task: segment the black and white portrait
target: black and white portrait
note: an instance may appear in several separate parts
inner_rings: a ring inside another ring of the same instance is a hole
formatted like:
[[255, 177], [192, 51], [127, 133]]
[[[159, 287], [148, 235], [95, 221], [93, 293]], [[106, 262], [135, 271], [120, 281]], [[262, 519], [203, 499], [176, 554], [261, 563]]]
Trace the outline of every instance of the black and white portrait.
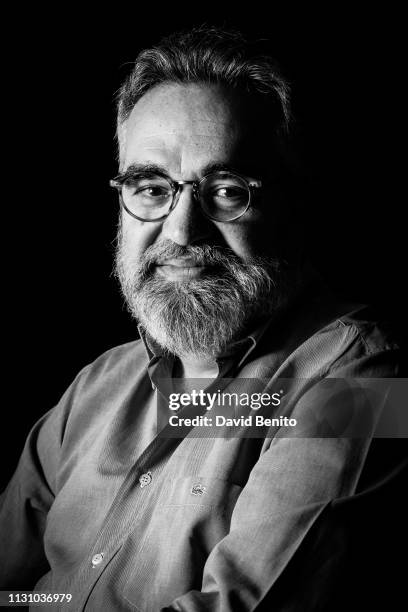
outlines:
[[2, 606], [94, 612], [290, 612], [397, 609], [403, 605], [404, 571], [398, 555], [406, 550], [407, 394], [404, 208], [399, 189], [399, 170], [398, 51], [384, 39], [390, 28], [379, 16], [290, 14], [198, 10], [183, 15], [146, 6], [125, 14], [118, 6], [108, 20], [60, 14], [51, 28], [36, 13], [17, 34], [18, 52], [4, 58], [12, 70], [11, 107], [4, 124], [10, 168], [4, 175], [6, 333], [0, 512], [0, 582]]

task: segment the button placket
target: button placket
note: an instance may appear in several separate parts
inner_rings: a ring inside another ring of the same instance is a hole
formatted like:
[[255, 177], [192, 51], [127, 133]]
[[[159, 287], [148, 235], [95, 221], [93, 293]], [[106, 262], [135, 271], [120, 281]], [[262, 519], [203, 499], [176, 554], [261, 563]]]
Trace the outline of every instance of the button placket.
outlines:
[[[81, 601], [75, 601], [76, 608], [73, 612], [84, 609], [86, 602], [93, 590], [100, 575], [99, 571], [93, 571], [97, 568], [102, 572], [121, 549], [122, 541], [134, 529], [135, 503], [133, 493], [142, 488], [140, 480], [143, 476], [144, 487], [152, 482], [152, 472], [144, 472], [139, 478], [135, 474], [136, 469], [139, 473], [164, 444], [169, 444], [169, 440], [162, 440], [157, 435], [140, 456], [136, 463], [127, 474], [106, 516], [95, 544], [103, 553], [95, 553], [103, 556], [105, 561], [102, 565], [102, 559], [97, 566], [89, 562], [89, 558], [85, 560], [81, 567], [66, 582], [67, 588], [74, 589], [79, 585], [84, 594]], [[136, 506], [145, 504], [147, 494], [143, 493], [136, 497]], [[127, 517], [126, 526], [118, 530], [119, 517]], [[135, 486], [139, 480], [139, 487]]]

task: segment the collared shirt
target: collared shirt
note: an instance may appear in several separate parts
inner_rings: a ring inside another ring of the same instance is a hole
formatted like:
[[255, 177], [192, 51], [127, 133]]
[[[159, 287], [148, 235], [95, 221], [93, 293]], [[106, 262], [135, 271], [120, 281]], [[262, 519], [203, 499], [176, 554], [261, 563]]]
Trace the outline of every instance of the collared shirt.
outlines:
[[[267, 328], [271, 323], [271, 317], [262, 322], [242, 339], [231, 346], [221, 355], [216, 360], [218, 368], [218, 378], [233, 377], [237, 369], [241, 368], [254, 349]], [[173, 376], [175, 357], [166, 353], [144, 330], [142, 326], [138, 326], [138, 331], [145, 348], [148, 361], [147, 370], [154, 392], [162, 385], [164, 380], [176, 383]], [[163, 428], [168, 420], [168, 403], [159, 399], [157, 393], [151, 395], [149, 400], [145, 399], [145, 411], [146, 417], [142, 426], [143, 437], [142, 448], [146, 448], [149, 444]]]
[[[162, 360], [147, 341], [148, 356], [141, 340], [112, 349], [81, 371], [58, 405], [37, 422], [30, 434], [16, 472], [3, 497], [1, 508], [0, 572], [2, 589], [31, 589], [37, 581], [36, 591], [73, 594], [71, 602], [62, 604], [60, 609], [76, 611], [217, 611], [252, 610], [268, 596], [272, 604], [276, 587], [332, 501], [350, 497], [360, 490], [370, 438], [321, 437], [318, 430], [305, 433], [304, 437], [284, 437], [276, 427], [260, 437], [231, 436], [199, 437], [192, 428], [182, 439], [156, 435], [157, 363]], [[299, 418], [310, 407], [326, 402], [316, 383], [326, 378], [389, 377], [397, 375], [397, 346], [364, 310], [343, 305], [315, 288], [303, 294], [291, 308], [265, 326], [257, 337], [248, 336], [247, 348], [229, 363], [225, 373], [234, 372], [228, 391], [242, 389], [243, 380], [267, 380], [270, 389], [281, 378], [295, 381], [285, 414]], [[292, 590], [286, 592], [285, 610], [297, 609]]]
[[[166, 353], [144, 330], [142, 326], [138, 326], [139, 334], [144, 344], [149, 361], [147, 367], [153, 390], [159, 389], [159, 397], [152, 397], [153, 402], [147, 411], [151, 418], [150, 424], [145, 426], [146, 436], [146, 443], [154, 438], [164, 427], [168, 421], [169, 412], [168, 403], [169, 392], [178, 390], [178, 379], [173, 377], [175, 362], [176, 358]], [[229, 346], [216, 360], [218, 371], [217, 379], [232, 378], [244, 364], [271, 323], [271, 316], [257, 325], [254, 329], [240, 340]], [[164, 382], [166, 386], [171, 385], [171, 389], [167, 388], [167, 392], [160, 397], [160, 390]], [[204, 379], [206, 382], [201, 382], [200, 387], [210, 386], [213, 379]], [[200, 382], [195, 379], [195, 383]]]

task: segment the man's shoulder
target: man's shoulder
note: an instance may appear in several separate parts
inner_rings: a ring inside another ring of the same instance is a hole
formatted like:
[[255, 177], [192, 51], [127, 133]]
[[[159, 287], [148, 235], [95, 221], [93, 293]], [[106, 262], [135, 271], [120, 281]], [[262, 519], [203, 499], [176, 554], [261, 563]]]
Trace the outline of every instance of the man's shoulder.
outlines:
[[371, 306], [365, 305], [359, 305], [348, 310], [336, 319], [335, 324], [344, 328], [348, 328], [360, 338], [365, 347], [367, 354], [374, 354], [379, 352], [399, 349], [400, 345], [398, 337], [398, 331], [395, 326], [384, 313]]
[[320, 353], [320, 361], [321, 371], [327, 374], [343, 376], [342, 371], [351, 376], [388, 377], [394, 377], [400, 371], [402, 358], [398, 336], [398, 331], [381, 311], [371, 306], [363, 305], [350, 305], [337, 312], [335, 317], [320, 328], [305, 344], [309, 349], [309, 353], [316, 355]]
[[380, 307], [357, 302], [349, 299], [334, 291], [319, 278], [301, 293], [292, 313], [288, 318], [289, 327], [293, 330], [294, 336], [298, 335], [301, 340], [325, 336], [328, 342], [335, 342], [337, 337], [346, 340], [360, 342], [366, 353], [369, 354], [398, 349], [400, 344], [401, 334], [396, 321], [391, 320], [389, 313]]
[[133, 377], [141, 371], [146, 369], [148, 362], [148, 358], [145, 347], [141, 339], [137, 339], [111, 348], [101, 354], [93, 361], [84, 367], [78, 374], [74, 382], [75, 386], [102, 381], [106, 384], [113, 380], [123, 380]]
[[[378, 376], [384, 376], [389, 372], [394, 372], [394, 362], [400, 362], [401, 358], [398, 330], [391, 324], [380, 310], [366, 305], [347, 301], [329, 291], [323, 286], [305, 293], [300, 298], [280, 321], [278, 325], [273, 325], [266, 336], [264, 345], [267, 351], [274, 346], [278, 347], [280, 367], [285, 368], [289, 366], [296, 375], [308, 377], [326, 375], [347, 366], [367, 364], [366, 371], [368, 371], [368, 362], [385, 363], [390, 364], [378, 371]], [[371, 376], [378, 369], [370, 368]]]
[[318, 333], [330, 333], [340, 335], [348, 339], [350, 343], [358, 343], [363, 351], [367, 356], [388, 351], [399, 350], [400, 344], [398, 337], [398, 331], [386, 315], [377, 309], [371, 306], [359, 304], [349, 305], [331, 321], [320, 329]]
[[57, 406], [51, 411], [53, 418], [61, 419], [65, 422], [69, 415], [81, 415], [90, 410], [95, 416], [108, 404], [114, 405], [120, 395], [124, 395], [139, 379], [145, 375], [148, 363], [148, 357], [142, 341], [139, 339], [113, 347], [104, 352], [80, 371], [62, 396]]
[[112, 347], [101, 354], [92, 362], [88, 365], [91, 367], [112, 367], [128, 361], [137, 361], [141, 360], [146, 363], [147, 359], [147, 353], [143, 341], [140, 338]]

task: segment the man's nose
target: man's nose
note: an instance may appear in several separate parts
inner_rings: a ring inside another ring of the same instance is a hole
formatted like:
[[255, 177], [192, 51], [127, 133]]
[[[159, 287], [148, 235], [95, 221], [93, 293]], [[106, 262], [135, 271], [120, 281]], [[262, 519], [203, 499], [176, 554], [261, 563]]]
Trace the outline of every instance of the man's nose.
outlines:
[[191, 245], [211, 236], [215, 229], [209, 219], [205, 217], [202, 212], [200, 204], [194, 196], [192, 186], [184, 184], [176, 195], [176, 204], [169, 216], [165, 218], [162, 228], [162, 233], [163, 237], [171, 240], [181, 246]]

